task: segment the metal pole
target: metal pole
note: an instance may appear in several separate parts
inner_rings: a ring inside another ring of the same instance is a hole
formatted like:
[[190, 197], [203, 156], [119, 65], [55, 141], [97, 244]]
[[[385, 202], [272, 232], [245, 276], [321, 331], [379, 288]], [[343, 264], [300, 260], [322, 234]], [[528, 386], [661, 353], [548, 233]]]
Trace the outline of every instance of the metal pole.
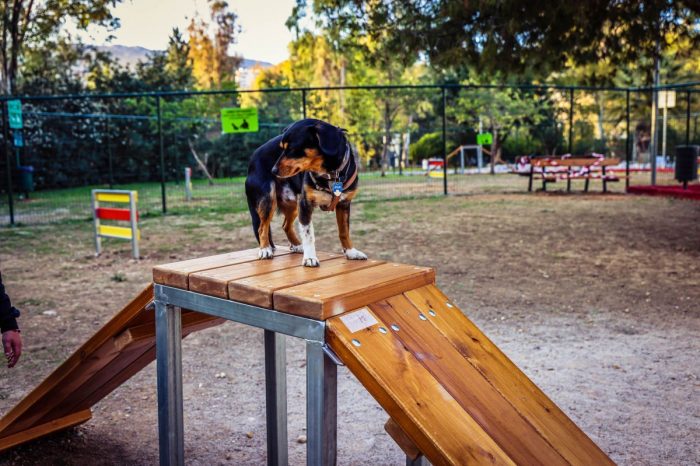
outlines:
[[286, 466], [288, 462], [287, 427], [287, 409], [285, 335], [264, 329], [265, 363], [267, 434], [267, 465], [272, 466]]
[[303, 89], [302, 92], [302, 111], [303, 119], [306, 119], [307, 117], [307, 106], [306, 93], [306, 89]]
[[651, 184], [656, 185], [656, 154], [658, 150], [657, 120], [658, 104], [658, 87], [660, 84], [660, 42], [657, 37], [656, 44], [656, 52], [654, 58], [654, 82], [652, 92], [652, 106], [651, 135], [650, 158]]
[[156, 330], [157, 381], [158, 405], [159, 450], [160, 464], [166, 466], [184, 465], [184, 440], [181, 349], [181, 310], [162, 301], [156, 299], [155, 304]]
[[113, 162], [111, 142], [111, 138], [110, 129], [111, 131], [110, 119], [108, 116], [106, 119], [106, 139], [108, 156], [109, 172], [109, 188], [113, 189], [114, 182], [113, 171]]
[[568, 149], [568, 154], [572, 154], [573, 130], [574, 108], [574, 88], [570, 88], [570, 94], [569, 125]]
[[132, 191], [129, 193], [130, 217], [130, 226], [132, 233], [131, 244], [132, 242], [132, 255], [134, 259], [139, 260], [140, 256], [139, 250], [138, 219], [137, 207], [136, 205], [137, 191]]
[[446, 128], [446, 89], [444, 86], [441, 88], [442, 92], [442, 132], [443, 154], [443, 160], [444, 164], [443, 171], [443, 183], [444, 195], [448, 195], [447, 172], [447, 151]]
[[2, 107], [3, 127], [3, 150], [5, 154], [7, 177], [6, 176], [7, 186], [8, 202], [10, 218], [10, 225], [15, 225], [14, 214], [13, 196], [12, 183], [12, 169], [11, 156], [7, 146], [9, 138], [8, 123], [8, 113], [7, 102], [5, 102]]
[[625, 144], [626, 152], [626, 177], [625, 181], [626, 185], [626, 191], [629, 187], [630, 181], [630, 165], [631, 161], [630, 146], [630, 92], [628, 89], [626, 92], [626, 140]]
[[691, 92], [687, 90], [686, 95], [686, 139], [685, 144], [688, 145], [690, 144], [690, 120], [691, 110], [690, 112], [691, 104]]
[[161, 177], [161, 185], [162, 207], [162, 211], [164, 214], [167, 213], [166, 197], [165, 176], [165, 166], [164, 145], [162, 129], [161, 97], [158, 95], [156, 96], [157, 112], [157, 124], [159, 140], [160, 165]]
[[337, 366], [326, 356], [321, 342], [307, 341], [307, 466], [330, 466], [336, 464], [337, 422]]

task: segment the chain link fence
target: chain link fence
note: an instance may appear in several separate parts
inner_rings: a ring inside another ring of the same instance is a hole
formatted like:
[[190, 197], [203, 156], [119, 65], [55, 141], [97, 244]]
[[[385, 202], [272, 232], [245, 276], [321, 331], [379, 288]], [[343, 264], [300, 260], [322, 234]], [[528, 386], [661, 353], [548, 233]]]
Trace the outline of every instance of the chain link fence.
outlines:
[[[660, 111], [657, 123], [657, 158], [651, 158], [652, 89], [525, 86], [408, 85], [230, 91], [180, 92], [22, 97], [23, 129], [8, 129], [7, 102], [13, 97], [3, 97], [3, 145], [5, 156], [0, 166], [0, 225], [81, 221], [91, 218], [90, 191], [96, 188], [131, 189], [139, 192], [139, 210], [143, 216], [166, 212], [193, 213], [205, 210], [242, 211], [247, 208], [243, 186], [249, 157], [258, 146], [280, 133], [287, 125], [303, 117], [323, 119], [346, 129], [361, 158], [361, 186], [357, 201], [410, 198], [451, 194], [525, 191], [528, 183], [512, 173], [521, 156], [597, 153], [620, 159], [620, 169], [647, 174], [637, 178], [646, 180], [653, 161], [661, 182], [668, 182], [675, 145], [700, 143], [698, 131], [699, 98], [693, 86], [678, 89], [675, 107]], [[221, 134], [220, 109], [228, 107], [256, 107], [259, 115], [259, 132], [239, 134]], [[193, 170], [192, 197], [186, 197], [185, 168]], [[477, 134], [491, 132], [492, 143], [477, 145]], [[624, 193], [625, 183], [618, 183], [612, 190]]]

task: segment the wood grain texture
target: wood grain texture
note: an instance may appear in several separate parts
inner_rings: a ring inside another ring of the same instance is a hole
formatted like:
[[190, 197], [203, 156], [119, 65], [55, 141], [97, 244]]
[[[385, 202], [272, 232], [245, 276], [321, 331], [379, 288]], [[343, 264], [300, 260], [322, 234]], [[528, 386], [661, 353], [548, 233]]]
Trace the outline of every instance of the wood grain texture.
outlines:
[[[229, 298], [228, 283], [234, 280], [250, 277], [301, 266], [303, 256], [299, 254], [289, 254], [274, 257], [270, 260], [257, 260], [216, 268], [189, 274], [189, 290], [226, 299]], [[340, 254], [320, 252], [316, 255], [322, 263], [329, 260], [342, 258]]]
[[[436, 286], [428, 286], [407, 292], [404, 294], [418, 310], [428, 317], [430, 324], [434, 326], [464, 358], [468, 361], [505, 397], [570, 464], [575, 465], [600, 464], [598, 465], [613, 464], [604, 452], [577, 426], [472, 322]], [[436, 316], [428, 314], [431, 308]]]
[[289, 288], [279, 290], [273, 293], [273, 306], [275, 310], [322, 320], [394, 295], [425, 285], [434, 283], [435, 277], [434, 269], [394, 263], [390, 263], [320, 280]]
[[47, 435], [79, 425], [91, 419], [92, 415], [90, 408], [82, 411], [76, 412], [62, 418], [53, 420], [44, 424], [32, 428], [0, 439], [0, 453], [15, 446], [20, 445], [29, 441], [37, 439]]
[[[370, 393], [396, 422], [411, 441], [429, 460], [433, 465], [502, 464], [514, 464], [507, 455], [416, 358], [414, 354], [408, 351], [392, 330], [385, 334], [378, 332], [379, 327], [390, 328], [387, 322], [374, 315], [380, 323], [352, 334], [338, 316], [327, 320], [327, 343]], [[360, 347], [353, 344], [352, 339], [358, 340]]]
[[[188, 278], [190, 274], [220, 267], [258, 260], [258, 248], [239, 251], [201, 258], [192, 259], [168, 264], [160, 265], [153, 268], [153, 279], [155, 283], [184, 289], [188, 289]], [[289, 254], [289, 251], [278, 251], [275, 253], [277, 257]]]
[[228, 285], [228, 294], [230, 299], [270, 309], [273, 307], [273, 293], [281, 289], [296, 286], [314, 281], [349, 273], [355, 271], [377, 266], [386, 262], [372, 259], [364, 261], [350, 260], [343, 258], [327, 261], [322, 261], [320, 266], [312, 268], [301, 266], [247, 278], [231, 281]]
[[506, 399], [471, 365], [429, 321], [432, 316], [426, 315], [424, 321], [418, 317], [420, 313], [405, 296], [399, 295], [371, 305], [370, 309], [385, 322], [399, 325], [400, 331], [394, 333], [402, 343], [444, 388], [504, 451], [518, 464], [566, 465], [566, 461]]
[[83, 345], [77, 350], [62, 364], [55, 370], [40, 384], [5, 415], [0, 421], [0, 438], [5, 437], [10, 426], [22, 418], [36, 403], [45, 398], [51, 398], [54, 391], [74, 377], [82, 364], [101, 347], [109, 341], [110, 345], [114, 335], [124, 330], [132, 321], [137, 319], [143, 312], [145, 308], [153, 299], [153, 286], [149, 285], [99, 330]]

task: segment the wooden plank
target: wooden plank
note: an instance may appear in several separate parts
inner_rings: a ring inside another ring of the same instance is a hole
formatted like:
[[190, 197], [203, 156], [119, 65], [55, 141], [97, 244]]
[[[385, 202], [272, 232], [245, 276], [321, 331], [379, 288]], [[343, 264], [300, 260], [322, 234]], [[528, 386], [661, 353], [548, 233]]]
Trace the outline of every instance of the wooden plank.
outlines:
[[[184, 289], [188, 289], [188, 278], [190, 274], [210, 269], [258, 260], [258, 248], [239, 251], [201, 258], [192, 259], [168, 264], [160, 265], [153, 268], [153, 279], [155, 283]], [[276, 251], [276, 258], [290, 253], [289, 251]]]
[[[406, 292], [405, 295], [429, 320], [461, 355], [475, 367], [537, 430], [570, 464], [613, 464], [604, 452], [577, 426], [472, 322], [435, 286], [426, 287]], [[435, 316], [428, 313], [432, 309]]]
[[228, 293], [230, 299], [270, 309], [273, 307], [273, 293], [278, 290], [363, 269], [380, 265], [386, 262], [372, 259], [366, 261], [350, 260], [342, 258], [324, 262], [318, 267], [296, 267], [253, 277], [231, 281], [228, 285]]
[[[114, 345], [117, 350], [121, 351], [128, 347], [145, 342], [153, 343], [155, 338], [155, 322], [152, 322], [128, 328], [114, 338]], [[215, 326], [225, 322], [225, 319], [193, 311], [182, 310], [181, 322], [183, 335]]]
[[135, 298], [120, 311], [92, 337], [75, 352], [28, 395], [22, 400], [0, 420], [0, 437], [4, 436], [7, 429], [40, 400], [45, 397], [58, 386], [69, 382], [75, 371], [88, 358], [115, 335], [127, 327], [130, 321], [138, 316], [153, 299], [153, 286], [149, 285]]
[[0, 452], [4, 451], [21, 444], [63, 430], [79, 425], [91, 419], [92, 415], [90, 408], [71, 414], [62, 418], [53, 420], [49, 422], [7, 437], [0, 439]]
[[[130, 203], [130, 195], [127, 193], [109, 193], [102, 192], [94, 194], [97, 201], [102, 202], [127, 203]], [[138, 200], [136, 192], [134, 194], [136, 202]]]
[[[369, 314], [379, 323], [352, 333], [341, 320], [342, 316], [330, 318], [327, 322], [327, 341], [330, 346], [362, 384], [396, 422], [407, 436], [428, 459], [434, 465], [497, 464], [514, 464], [506, 454], [466, 412], [458, 403], [403, 345], [391, 329], [385, 334], [378, 332], [379, 327], [391, 328], [368, 309]], [[357, 340], [361, 346], [355, 346], [352, 340]]]
[[[301, 266], [303, 256], [299, 254], [288, 254], [268, 260], [259, 260], [216, 268], [189, 274], [189, 290], [222, 298], [228, 298], [228, 283], [234, 280]], [[341, 259], [343, 255], [320, 252], [316, 255], [322, 263], [331, 259]]]
[[371, 305], [370, 309], [386, 323], [399, 325], [400, 331], [394, 333], [402, 343], [441, 384], [444, 388], [483, 429], [508, 455], [517, 464], [567, 465], [566, 461], [508, 401], [473, 367], [430, 322], [431, 315], [424, 315], [424, 319], [419, 318], [420, 312], [405, 296], [399, 295]]
[[396, 421], [391, 418], [389, 418], [385, 424], [384, 429], [401, 449], [407, 457], [414, 461], [422, 454], [418, 448], [408, 436], [401, 428]]
[[436, 272], [431, 268], [392, 263], [388, 263], [342, 275], [324, 279], [276, 291], [273, 295], [273, 308], [277, 310], [320, 320], [324, 320], [330, 317], [421, 286], [434, 283]]
[[[132, 231], [130, 227], [122, 227], [110, 225], [98, 225], [98, 233], [100, 236], [116, 238], [123, 239], [132, 239]], [[140, 233], [137, 229], [137, 236], [140, 240]]]

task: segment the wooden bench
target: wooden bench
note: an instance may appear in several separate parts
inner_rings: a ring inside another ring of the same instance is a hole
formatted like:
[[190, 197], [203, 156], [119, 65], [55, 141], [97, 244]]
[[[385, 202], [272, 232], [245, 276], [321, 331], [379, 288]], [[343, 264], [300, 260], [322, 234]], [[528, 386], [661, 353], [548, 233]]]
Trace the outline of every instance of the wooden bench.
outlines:
[[588, 192], [590, 179], [601, 179], [603, 192], [607, 192], [607, 183], [620, 181], [623, 176], [607, 172], [608, 167], [619, 165], [621, 159], [617, 158], [587, 157], [582, 156], [570, 157], [564, 156], [560, 157], [534, 157], [530, 159], [530, 165], [528, 191], [533, 191], [533, 180], [537, 178], [542, 180], [542, 190], [546, 191], [548, 183], [552, 183], [560, 179], [567, 180], [567, 192], [571, 192], [571, 180], [581, 179], [585, 180], [584, 192]]

